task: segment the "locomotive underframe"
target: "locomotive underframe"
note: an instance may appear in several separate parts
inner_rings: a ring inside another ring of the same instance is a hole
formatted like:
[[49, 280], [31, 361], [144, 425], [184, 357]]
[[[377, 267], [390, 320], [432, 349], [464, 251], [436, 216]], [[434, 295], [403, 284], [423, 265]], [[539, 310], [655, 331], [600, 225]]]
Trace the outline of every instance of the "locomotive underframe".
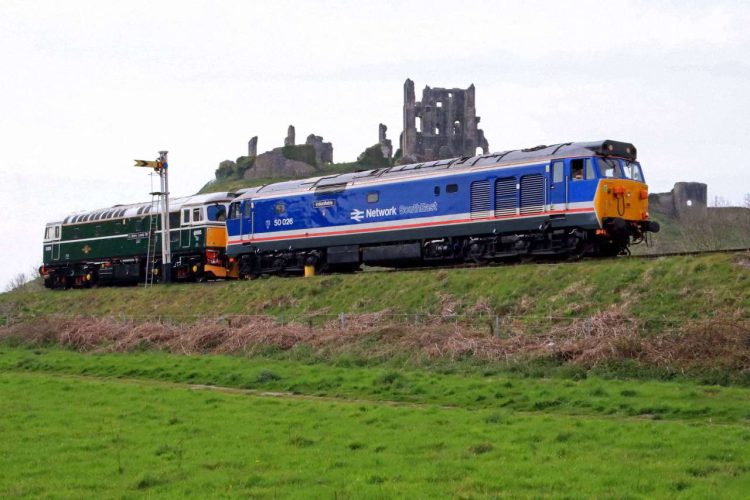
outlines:
[[[113, 286], [130, 285], [142, 283], [146, 280], [147, 270], [146, 257], [132, 257], [128, 258], [116, 258], [93, 261], [71, 261], [45, 265], [39, 271], [43, 275], [45, 288], [53, 289], [88, 288], [95, 286]], [[176, 254], [172, 263], [172, 280], [177, 281], [202, 281], [216, 277], [206, 268], [205, 256], [201, 253]], [[156, 259], [154, 266], [154, 281], [158, 281], [162, 268], [161, 259]]]
[[308, 248], [302, 248], [287, 244], [285, 249], [277, 245], [247, 246], [238, 256], [240, 278], [272, 274], [302, 274], [306, 265], [313, 265], [318, 272], [344, 272], [360, 270], [362, 264], [389, 267], [405, 267], [452, 264], [471, 262], [479, 264], [507, 260], [539, 257], [554, 258], [579, 258], [585, 256], [612, 256], [628, 253], [628, 246], [642, 241], [645, 228], [640, 224], [617, 219], [608, 219], [592, 228], [591, 216], [585, 214], [577, 216], [582, 225], [571, 225], [571, 218], [546, 218], [534, 229], [522, 231], [507, 231], [508, 223], [504, 224], [505, 232], [499, 232], [497, 223], [475, 224], [471, 228], [491, 229], [486, 232], [466, 234], [466, 227], [457, 228], [445, 227], [422, 230], [418, 236], [409, 231], [410, 239], [397, 239], [394, 233], [359, 234], [356, 242], [340, 238], [315, 238], [316, 247], [312, 247], [309, 240], [301, 241]]

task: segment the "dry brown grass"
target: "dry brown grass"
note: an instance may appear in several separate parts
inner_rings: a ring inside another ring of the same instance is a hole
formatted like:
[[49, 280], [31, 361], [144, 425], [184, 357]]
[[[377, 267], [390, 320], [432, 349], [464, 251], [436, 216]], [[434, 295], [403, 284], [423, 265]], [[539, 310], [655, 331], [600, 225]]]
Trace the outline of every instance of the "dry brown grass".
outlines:
[[590, 367], [611, 361], [632, 360], [647, 365], [664, 367], [680, 371], [698, 368], [717, 368], [741, 371], [750, 369], [750, 325], [746, 319], [687, 321], [654, 335], [642, 334], [643, 326], [630, 318], [620, 308], [612, 308], [589, 317], [577, 319], [505, 317], [500, 326], [503, 337], [492, 336], [493, 324], [491, 320], [466, 322], [451, 316], [451, 308], [447, 301], [441, 315], [406, 318], [391, 315], [387, 312], [346, 316], [343, 325], [340, 318], [328, 317], [321, 323], [294, 321], [282, 324], [277, 318], [269, 316], [234, 316], [209, 320], [189, 325], [149, 321], [137, 322], [125, 319], [45, 317], [25, 321], [0, 328], [0, 339], [31, 345], [56, 344], [81, 351], [125, 352], [147, 348], [182, 354], [253, 354], [269, 347], [287, 350], [299, 345], [306, 345], [321, 356], [353, 353], [372, 358], [387, 358], [406, 354], [453, 360], [469, 357], [491, 362], [527, 358], [549, 358]]

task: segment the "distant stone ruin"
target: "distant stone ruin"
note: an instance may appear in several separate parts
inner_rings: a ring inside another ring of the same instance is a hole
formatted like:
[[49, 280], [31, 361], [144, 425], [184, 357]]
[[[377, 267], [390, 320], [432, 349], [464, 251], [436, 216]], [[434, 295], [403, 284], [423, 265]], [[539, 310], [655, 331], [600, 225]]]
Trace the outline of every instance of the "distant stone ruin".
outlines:
[[293, 146], [296, 144], [295, 133], [295, 129], [293, 125], [289, 125], [287, 132], [287, 135], [284, 141], [284, 146]]
[[424, 88], [421, 101], [415, 101], [414, 82], [408, 78], [404, 85], [403, 130], [400, 140], [402, 155], [401, 163], [428, 161], [460, 156], [474, 156], [478, 147], [484, 153], [488, 152], [489, 146], [482, 130], [477, 128], [481, 118], [476, 116], [475, 99], [475, 88], [473, 84], [467, 89], [451, 88]]
[[333, 147], [331, 142], [325, 142], [322, 137], [314, 134], [308, 135], [305, 145], [296, 145], [296, 132], [294, 125], [289, 125], [283, 147], [278, 147], [258, 155], [257, 150], [258, 136], [252, 137], [248, 143], [248, 157], [255, 157], [254, 163], [242, 173], [244, 179], [262, 179], [296, 177], [314, 175], [318, 168], [324, 164], [333, 162]]
[[378, 143], [381, 148], [382, 153], [384, 158], [391, 159], [393, 154], [392, 141], [386, 137], [387, 126], [381, 123], [379, 124]]
[[707, 184], [695, 182], [677, 182], [669, 193], [657, 193], [649, 195], [649, 204], [651, 208], [658, 210], [671, 216], [680, 219], [689, 219], [704, 218], [707, 214], [708, 207], [707, 202]]
[[333, 147], [331, 142], [324, 142], [322, 137], [311, 134], [306, 138], [306, 145], [311, 145], [315, 149], [316, 161], [318, 166], [333, 162]]

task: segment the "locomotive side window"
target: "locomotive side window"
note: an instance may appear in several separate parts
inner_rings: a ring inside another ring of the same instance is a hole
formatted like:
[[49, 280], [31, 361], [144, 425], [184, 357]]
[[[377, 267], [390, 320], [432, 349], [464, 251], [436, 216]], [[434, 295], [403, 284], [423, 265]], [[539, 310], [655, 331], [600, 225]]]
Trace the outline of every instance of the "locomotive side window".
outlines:
[[240, 216], [240, 204], [239, 202], [235, 202], [230, 204], [229, 213], [229, 219], [238, 219]]
[[[180, 216], [179, 212], [171, 212], [169, 218], [170, 228], [174, 228], [180, 225]], [[145, 217], [140, 220], [145, 220]]]
[[449, 194], [458, 192], [458, 185], [456, 184], [448, 184], [446, 187], [446, 193], [450, 193]]
[[252, 203], [250, 202], [245, 202], [244, 209], [244, 217], [246, 218], [250, 218], [252, 209]]
[[186, 209], [182, 210], [182, 224], [184, 225], [189, 224], [190, 220], [190, 211], [189, 209]]
[[367, 202], [370, 203], [375, 203], [379, 201], [379, 193], [377, 192], [372, 192], [367, 194]]
[[55, 239], [59, 239], [60, 237], [60, 226], [55, 226], [54, 234]]
[[435, 186], [434, 188], [434, 192], [435, 196], [439, 196], [440, 194], [440, 188], [439, 186]]
[[584, 179], [584, 163], [583, 159], [575, 159], [570, 161], [570, 176], [572, 180], [580, 180]]
[[194, 208], [192, 218], [193, 222], [198, 222], [203, 220], [202, 213], [200, 208]]
[[563, 182], [564, 172], [564, 163], [561, 161], [553, 162], [552, 167], [553, 179], [553, 183], [559, 183]]

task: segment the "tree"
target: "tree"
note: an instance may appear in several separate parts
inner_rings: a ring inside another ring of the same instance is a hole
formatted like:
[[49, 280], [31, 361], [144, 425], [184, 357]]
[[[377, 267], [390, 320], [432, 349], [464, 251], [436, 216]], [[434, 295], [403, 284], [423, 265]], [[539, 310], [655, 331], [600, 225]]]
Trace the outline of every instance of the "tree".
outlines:
[[376, 144], [368, 148], [357, 157], [357, 162], [360, 166], [372, 168], [386, 167], [390, 165], [389, 159], [384, 156], [380, 144]]
[[5, 288], [5, 292], [11, 292], [19, 289], [23, 287], [31, 279], [25, 275], [27, 274], [21, 272], [15, 275], [8, 283]]

